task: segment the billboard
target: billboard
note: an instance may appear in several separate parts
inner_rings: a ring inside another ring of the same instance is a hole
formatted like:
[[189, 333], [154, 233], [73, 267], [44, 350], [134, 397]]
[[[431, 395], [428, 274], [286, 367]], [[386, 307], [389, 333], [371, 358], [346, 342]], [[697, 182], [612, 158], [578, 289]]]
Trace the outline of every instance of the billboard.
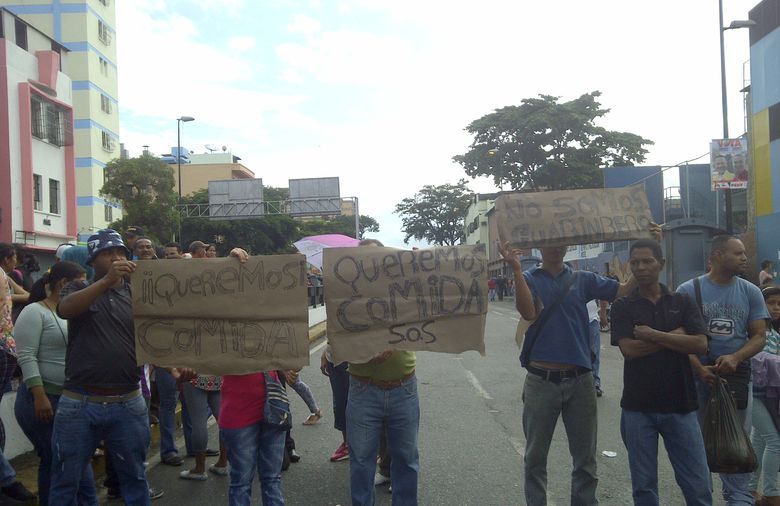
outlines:
[[253, 179], [237, 179], [209, 181], [208, 185], [209, 197], [209, 217], [214, 218], [243, 218], [260, 216], [264, 215], [263, 194], [263, 185], [261, 177]]
[[711, 187], [712, 191], [723, 189], [746, 189], [748, 183], [747, 154], [748, 144], [746, 139], [738, 138], [736, 139], [720, 139], [712, 140], [710, 146], [710, 167]]
[[290, 215], [307, 216], [336, 215], [341, 214], [341, 203], [339, 177], [326, 177], [322, 178], [289, 179]]

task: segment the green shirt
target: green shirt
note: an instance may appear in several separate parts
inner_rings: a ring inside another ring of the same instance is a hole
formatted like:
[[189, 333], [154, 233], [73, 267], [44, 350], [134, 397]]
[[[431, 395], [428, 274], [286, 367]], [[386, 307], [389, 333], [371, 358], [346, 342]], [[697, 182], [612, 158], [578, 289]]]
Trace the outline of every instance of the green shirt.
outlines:
[[398, 380], [414, 372], [416, 363], [416, 355], [413, 351], [394, 350], [392, 355], [382, 363], [374, 364], [367, 363], [361, 364], [350, 363], [348, 367], [348, 372], [353, 375], [357, 376], [366, 377], [376, 381], [389, 381]]

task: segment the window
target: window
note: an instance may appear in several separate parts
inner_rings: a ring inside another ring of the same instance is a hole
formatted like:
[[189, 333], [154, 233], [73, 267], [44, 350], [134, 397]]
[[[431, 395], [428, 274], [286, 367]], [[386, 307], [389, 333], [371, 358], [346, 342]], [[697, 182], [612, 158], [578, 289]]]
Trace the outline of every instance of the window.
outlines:
[[111, 114], [112, 110], [112, 105], [110, 100], [108, 96], [104, 94], [101, 94], [101, 110], [107, 114]]
[[101, 20], [98, 20], [98, 31], [99, 39], [103, 44], [107, 46], [111, 44], [112, 36], [111, 31], [107, 25]]
[[45, 125], [45, 106], [43, 102], [38, 100], [35, 96], [31, 98], [31, 109], [32, 131], [32, 135], [37, 138], [42, 140], [46, 140]]
[[104, 205], [104, 220], [109, 223], [113, 222], [113, 207], [109, 205]]
[[33, 190], [34, 210], [38, 211], [42, 211], [42, 178], [39, 174], [34, 174], [33, 182], [34, 186]]
[[57, 180], [49, 179], [49, 212], [53, 214], [60, 214], [60, 182]]
[[114, 142], [111, 136], [108, 132], [104, 131], [102, 133], [102, 145], [103, 149], [110, 152], [114, 151]]
[[100, 69], [101, 74], [105, 75], [103, 76], [107, 76], [109, 75], [108, 70], [108, 61], [101, 57], [99, 57]]
[[69, 117], [65, 110], [54, 104], [46, 101], [35, 95], [31, 99], [31, 111], [32, 135], [36, 138], [58, 146], [72, 145], [72, 133], [71, 126], [68, 120]]
[[24, 22], [19, 19], [15, 19], [15, 29], [16, 45], [23, 49], [27, 50], [28, 46], [27, 35], [27, 26]]
[[102, 5], [107, 7], [108, 6], [110, 5], [110, 0], [99, 0], [99, 1]]

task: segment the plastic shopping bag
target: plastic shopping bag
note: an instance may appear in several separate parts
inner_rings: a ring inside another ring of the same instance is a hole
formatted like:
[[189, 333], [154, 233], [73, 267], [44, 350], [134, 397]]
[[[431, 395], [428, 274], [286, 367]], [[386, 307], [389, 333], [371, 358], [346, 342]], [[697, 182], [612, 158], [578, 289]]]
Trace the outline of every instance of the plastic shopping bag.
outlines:
[[735, 401], [724, 383], [718, 376], [715, 388], [712, 388], [706, 409], [702, 429], [708, 465], [711, 471], [718, 473], [735, 474], [753, 472], [757, 467], [757, 459], [748, 437], [744, 431], [735, 406]]

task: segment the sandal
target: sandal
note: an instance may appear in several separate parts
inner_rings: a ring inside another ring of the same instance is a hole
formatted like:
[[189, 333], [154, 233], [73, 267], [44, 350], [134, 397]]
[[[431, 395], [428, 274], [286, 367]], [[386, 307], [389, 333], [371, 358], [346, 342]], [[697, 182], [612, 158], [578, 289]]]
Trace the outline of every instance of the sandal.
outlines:
[[181, 471], [179, 475], [180, 479], [199, 481], [207, 481], [208, 477], [207, 473], [194, 473], [189, 470]]
[[318, 423], [322, 417], [321, 411], [319, 411], [315, 413], [311, 413], [308, 417], [302, 424], [305, 425], [314, 425]]
[[208, 469], [209, 471], [210, 472], [216, 475], [221, 476], [227, 476], [229, 473], [229, 469], [227, 465], [223, 467], [218, 466], [214, 465], [210, 465]]

